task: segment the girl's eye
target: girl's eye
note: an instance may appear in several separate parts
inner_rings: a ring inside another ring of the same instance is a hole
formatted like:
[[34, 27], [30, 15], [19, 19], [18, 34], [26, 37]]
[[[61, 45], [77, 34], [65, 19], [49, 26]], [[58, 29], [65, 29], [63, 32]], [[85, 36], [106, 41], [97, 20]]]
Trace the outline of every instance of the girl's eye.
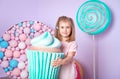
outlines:
[[62, 29], [65, 27], [61, 26]]
[[71, 27], [67, 26], [68, 29]]

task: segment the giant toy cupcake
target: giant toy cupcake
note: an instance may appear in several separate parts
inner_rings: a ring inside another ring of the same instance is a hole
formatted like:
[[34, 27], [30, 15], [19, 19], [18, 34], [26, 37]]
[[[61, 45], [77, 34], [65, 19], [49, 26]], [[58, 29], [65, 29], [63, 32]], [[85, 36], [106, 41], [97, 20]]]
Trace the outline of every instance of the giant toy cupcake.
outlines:
[[36, 37], [33, 39], [31, 41], [32, 46], [26, 50], [26, 52], [28, 60], [29, 77], [31, 79], [58, 79], [58, 75], [59, 73], [60, 67], [54, 68], [56, 67], [51, 66], [51, 61], [56, 59], [58, 58], [62, 58], [64, 57], [64, 53], [61, 52], [60, 49], [61, 44], [59, 40], [53, 36], [48, 32], [46, 32], [41, 35], [37, 37]]

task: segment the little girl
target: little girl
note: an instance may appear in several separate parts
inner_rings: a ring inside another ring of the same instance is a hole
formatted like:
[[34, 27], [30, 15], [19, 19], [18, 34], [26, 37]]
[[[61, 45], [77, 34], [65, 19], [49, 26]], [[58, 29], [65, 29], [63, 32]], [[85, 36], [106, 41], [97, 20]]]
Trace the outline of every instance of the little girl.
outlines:
[[62, 59], [58, 58], [58, 59], [53, 61], [52, 64], [52, 66], [56, 66], [54, 67], [60, 66], [62, 65], [59, 76], [59, 79], [76, 79], [77, 74], [74, 62], [75, 62], [73, 58], [74, 57], [76, 53], [77, 45], [75, 41], [75, 27], [73, 21], [70, 17], [64, 16], [60, 16], [62, 17], [59, 17], [57, 22], [56, 24], [55, 37], [56, 37], [60, 40], [62, 44], [61, 48], [62, 52], [66, 53], [65, 54], [65, 57]]

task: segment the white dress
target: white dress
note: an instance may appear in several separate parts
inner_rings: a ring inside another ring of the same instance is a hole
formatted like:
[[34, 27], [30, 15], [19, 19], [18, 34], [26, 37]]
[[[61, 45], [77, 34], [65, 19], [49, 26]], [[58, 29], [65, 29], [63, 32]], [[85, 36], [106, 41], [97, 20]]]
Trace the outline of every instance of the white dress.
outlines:
[[[62, 66], [59, 74], [59, 79], [76, 79], [77, 73], [75, 65], [76, 66], [74, 63], [74, 58], [71, 62]], [[66, 56], [67, 53], [76, 52], [77, 46], [76, 42], [74, 41], [70, 42], [62, 42], [62, 45], [61, 49], [65, 54]]]

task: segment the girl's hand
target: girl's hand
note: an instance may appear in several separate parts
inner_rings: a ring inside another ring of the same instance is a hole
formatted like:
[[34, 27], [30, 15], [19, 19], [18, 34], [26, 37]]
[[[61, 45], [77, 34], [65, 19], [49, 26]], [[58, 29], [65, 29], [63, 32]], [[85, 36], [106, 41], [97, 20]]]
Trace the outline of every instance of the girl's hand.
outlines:
[[52, 66], [57, 67], [62, 65], [62, 59], [60, 58], [56, 59], [58, 60], [53, 60], [51, 63]]

